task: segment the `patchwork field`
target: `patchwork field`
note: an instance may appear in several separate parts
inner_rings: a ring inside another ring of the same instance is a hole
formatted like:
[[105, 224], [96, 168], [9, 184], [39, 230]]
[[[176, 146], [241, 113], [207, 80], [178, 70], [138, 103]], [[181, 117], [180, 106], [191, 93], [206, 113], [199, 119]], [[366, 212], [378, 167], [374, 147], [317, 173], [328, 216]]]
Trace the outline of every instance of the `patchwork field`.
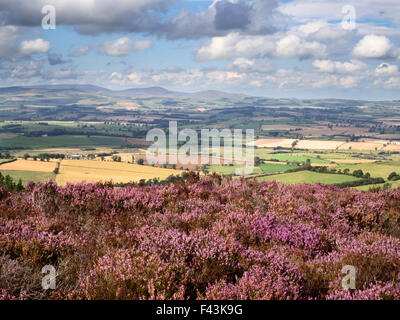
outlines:
[[279, 161], [286, 162], [305, 162], [309, 159], [311, 163], [324, 164], [328, 164], [331, 162], [330, 161], [309, 156], [301, 154], [271, 154], [270, 157], [271, 159], [275, 159]]
[[342, 171], [347, 168], [348, 169], [352, 172], [355, 170], [363, 170], [364, 173], [368, 172], [370, 173], [372, 177], [382, 177], [386, 179], [390, 173], [395, 172], [396, 172], [400, 173], [400, 161], [394, 161], [392, 162], [385, 162], [379, 163], [381, 162], [367, 164], [347, 165], [342, 165], [337, 168], [343, 169], [342, 170]]
[[128, 142], [116, 137], [96, 136], [91, 137], [78, 135], [62, 135], [58, 136], [48, 136], [36, 137], [18, 136], [7, 139], [0, 139], [0, 148], [23, 149], [33, 149], [38, 148], [42, 149], [49, 148], [61, 148], [91, 146], [116, 146], [129, 145]]
[[115, 183], [119, 183], [138, 182], [142, 179], [148, 180], [156, 178], [165, 179], [171, 175], [181, 174], [184, 171], [159, 168], [148, 166], [144, 166], [124, 163], [110, 162], [105, 162], [86, 160], [62, 160], [60, 168], [60, 172], [56, 178], [56, 182], [62, 185], [64, 185], [69, 182], [73, 183], [86, 182], [100, 182], [112, 181]]
[[321, 150], [347, 150], [370, 151], [378, 151], [382, 150], [389, 151], [400, 151], [400, 145], [395, 143], [390, 144], [389, 141], [376, 140], [378, 141], [354, 142], [337, 141], [329, 140], [306, 140], [284, 139], [260, 139], [253, 142], [254, 146], [262, 148], [275, 148], [279, 147], [284, 148], [292, 148], [293, 143], [297, 141], [295, 148], [298, 149]]
[[318, 183], [333, 184], [361, 180], [355, 177], [345, 175], [329, 174], [318, 173], [309, 171], [299, 171], [301, 172], [278, 174], [280, 175], [274, 175], [263, 177], [258, 178], [259, 181], [275, 181], [290, 185], [293, 184], [301, 184], [303, 183], [314, 184]]
[[327, 123], [322, 123], [319, 125], [263, 125], [261, 130], [268, 131], [291, 131], [302, 135], [307, 137], [311, 136], [316, 137], [322, 136], [343, 135], [363, 135], [368, 132], [368, 128], [361, 128], [349, 126], [336, 126], [329, 128]]

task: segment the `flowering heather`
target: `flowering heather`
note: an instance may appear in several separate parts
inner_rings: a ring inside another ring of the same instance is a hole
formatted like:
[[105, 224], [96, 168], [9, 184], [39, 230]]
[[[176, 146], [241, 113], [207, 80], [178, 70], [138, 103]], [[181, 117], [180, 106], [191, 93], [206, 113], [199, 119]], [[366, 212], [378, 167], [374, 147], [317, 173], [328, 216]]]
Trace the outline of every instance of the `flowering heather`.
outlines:
[[[186, 179], [159, 186], [129, 186], [115, 189], [111, 184], [72, 184], [62, 187], [52, 182], [41, 184], [29, 184], [24, 192], [0, 190], [0, 299], [339, 299], [400, 299], [400, 190], [364, 192], [319, 184], [286, 186], [273, 182], [259, 182], [211, 176], [201, 179], [195, 174], [190, 174]], [[53, 265], [57, 271], [56, 290], [43, 290], [41, 269], [47, 265]], [[343, 290], [341, 269], [348, 264], [357, 269], [356, 289]]]

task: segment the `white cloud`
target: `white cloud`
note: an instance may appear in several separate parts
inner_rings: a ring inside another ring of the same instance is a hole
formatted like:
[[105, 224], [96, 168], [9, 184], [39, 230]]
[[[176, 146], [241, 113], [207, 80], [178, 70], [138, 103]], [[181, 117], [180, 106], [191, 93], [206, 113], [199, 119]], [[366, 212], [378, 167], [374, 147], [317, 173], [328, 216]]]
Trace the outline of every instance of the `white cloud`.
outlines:
[[224, 37], [214, 37], [209, 43], [198, 50], [196, 58], [200, 61], [207, 60], [229, 59], [237, 57], [248, 58], [257, 58], [270, 57], [288, 59], [294, 58], [305, 59], [313, 57], [322, 57], [326, 55], [326, 46], [316, 41], [309, 42], [295, 35], [288, 35], [277, 40], [270, 36], [244, 36], [237, 33], [232, 33]]
[[314, 57], [321, 57], [326, 55], [326, 46], [320, 43], [315, 41], [311, 42], [306, 41], [295, 35], [290, 35], [281, 39], [277, 42], [276, 51], [276, 56], [280, 58], [297, 58], [304, 59]]
[[269, 37], [261, 36], [242, 36], [238, 33], [232, 33], [223, 37], [213, 37], [209, 44], [200, 48], [197, 53], [196, 60], [208, 60], [229, 59], [235, 57], [261, 57], [273, 52], [274, 48], [274, 44]]
[[390, 54], [393, 47], [392, 43], [390, 41], [386, 36], [367, 35], [358, 42], [353, 51], [354, 55], [361, 58], [381, 58], [386, 57]]
[[350, 88], [354, 87], [357, 83], [357, 78], [350, 76], [339, 79], [340, 80], [340, 85], [345, 88]]
[[50, 49], [51, 46], [49, 42], [41, 38], [37, 38], [39, 39], [31, 40], [25, 40], [21, 42], [20, 47], [20, 52], [24, 55], [29, 55], [37, 53], [47, 53]]
[[362, 62], [357, 60], [352, 60], [349, 62], [343, 62], [345, 63], [329, 60], [315, 60], [312, 65], [316, 69], [321, 72], [330, 73], [353, 73], [361, 71], [367, 69], [367, 65]]
[[132, 40], [127, 37], [123, 37], [112, 41], [104, 42], [101, 46], [101, 52], [102, 52], [110, 56], [125, 56], [131, 53], [151, 48], [152, 42], [148, 40], [138, 41], [134, 44], [133, 44]]
[[382, 63], [376, 68], [375, 73], [380, 76], [382, 75], [387, 76], [385, 75], [390, 75], [397, 74], [398, 72], [398, 66], [394, 65], [391, 65], [386, 63]]

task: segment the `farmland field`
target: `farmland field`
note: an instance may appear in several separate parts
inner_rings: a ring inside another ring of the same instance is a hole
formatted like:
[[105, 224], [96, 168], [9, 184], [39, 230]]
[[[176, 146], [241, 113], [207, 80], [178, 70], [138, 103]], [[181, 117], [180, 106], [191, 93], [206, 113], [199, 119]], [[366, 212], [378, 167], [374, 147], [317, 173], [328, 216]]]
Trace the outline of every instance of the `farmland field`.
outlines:
[[20, 178], [22, 182], [25, 186], [28, 182], [45, 182], [55, 178], [55, 174], [48, 172], [29, 171], [19, 170], [3, 170], [0, 166], [0, 171], [3, 176], [9, 175], [13, 180], [17, 182], [18, 182]]
[[254, 145], [261, 148], [275, 148], [279, 147], [284, 148], [292, 148], [292, 144], [297, 141], [295, 148], [298, 149], [321, 150], [346, 150], [369, 151], [378, 151], [382, 150], [393, 151], [400, 151], [400, 145], [396, 144], [389, 144], [389, 141], [382, 141], [350, 142], [343, 141], [323, 140], [307, 140], [285, 139], [259, 139], [254, 142]]
[[298, 168], [298, 166], [294, 166], [290, 165], [279, 164], [265, 163], [258, 166], [262, 169], [263, 173], [273, 173], [284, 172], [289, 170]]
[[[236, 169], [239, 168], [240, 168], [240, 166], [236, 166], [220, 165], [210, 165], [212, 166], [207, 166], [207, 170], [211, 173], [214, 172], [218, 174], [225, 175], [235, 175], [236, 173]], [[261, 174], [263, 171], [259, 167], [255, 167], [254, 170], [253, 174]], [[274, 171], [277, 172], [279, 171]]]
[[395, 161], [391, 162], [381, 162], [365, 164], [349, 165], [341, 165], [337, 168], [343, 169], [341, 170], [348, 169], [352, 172], [355, 170], [363, 170], [364, 173], [368, 172], [370, 173], [372, 177], [380, 177], [387, 178], [389, 174], [393, 172], [397, 172], [400, 173], [400, 161]]
[[275, 159], [279, 161], [286, 162], [305, 162], [309, 159], [312, 163], [322, 164], [326, 164], [330, 163], [330, 161], [309, 156], [301, 154], [271, 154], [270, 157], [271, 159]]
[[95, 136], [91, 137], [75, 135], [62, 135], [58, 136], [53, 136], [33, 137], [19, 136], [8, 139], [0, 139], [0, 148], [13, 149], [57, 148], [64, 148], [82, 146], [116, 146], [129, 145], [128, 143], [116, 137], [107, 137]]
[[290, 185], [295, 184], [301, 184], [303, 183], [314, 184], [318, 183], [333, 184], [361, 180], [355, 177], [345, 175], [329, 174], [319, 173], [308, 171], [299, 171], [301, 172], [287, 173], [278, 175], [274, 175], [263, 177], [261, 177], [257, 180], [262, 181], [275, 181]]
[[103, 182], [112, 181], [115, 183], [119, 183], [138, 182], [142, 179], [148, 180], [156, 178], [165, 179], [171, 175], [178, 175], [182, 173], [182, 171], [178, 170], [167, 169], [123, 163], [94, 161], [88, 160], [62, 160], [60, 168], [60, 172], [57, 176], [55, 181], [61, 185], [64, 185], [68, 183], [91, 182]]
[[0, 166], [0, 170], [18, 170], [22, 171], [43, 172], [53, 172], [56, 166], [56, 161], [49, 161], [51, 162], [43, 161], [39, 161], [27, 160], [19, 159], [15, 161], [10, 163], [2, 164]]

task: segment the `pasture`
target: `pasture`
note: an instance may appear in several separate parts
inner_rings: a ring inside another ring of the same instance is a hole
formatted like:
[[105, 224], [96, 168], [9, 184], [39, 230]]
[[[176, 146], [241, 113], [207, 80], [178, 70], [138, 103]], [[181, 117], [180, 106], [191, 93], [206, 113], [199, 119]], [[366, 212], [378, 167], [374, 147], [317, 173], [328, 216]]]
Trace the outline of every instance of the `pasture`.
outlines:
[[[236, 173], [236, 169], [241, 167], [243, 166], [237, 166], [219, 165], [211, 165], [206, 167], [209, 173], [215, 173], [223, 175], [235, 175]], [[263, 173], [263, 170], [259, 167], [254, 167], [253, 175], [254, 174], [259, 174]], [[274, 172], [278, 172], [280, 171], [276, 171]]]
[[319, 183], [330, 184], [335, 184], [340, 183], [361, 180], [355, 177], [345, 175], [331, 174], [326, 174], [308, 171], [299, 171], [301, 172], [287, 173], [262, 177], [261, 177], [256, 180], [261, 181], [276, 181], [282, 183], [291, 185], [294, 184], [300, 184], [304, 183], [313, 184]]
[[361, 170], [365, 173], [369, 172], [370, 173], [372, 177], [381, 177], [385, 179], [387, 179], [388, 175], [393, 172], [397, 172], [400, 173], [400, 161], [393, 161], [391, 162], [381, 162], [369, 163], [353, 165], [341, 165], [337, 167], [343, 171], [345, 169], [349, 169], [351, 173], [352, 172], [356, 170]]
[[289, 165], [281, 164], [280, 164], [267, 163], [259, 165], [263, 173], [274, 173], [285, 172], [289, 170], [298, 168], [298, 166]]
[[28, 182], [45, 182], [51, 179], [55, 179], [55, 174], [47, 172], [30, 171], [18, 170], [3, 170], [0, 166], [0, 171], [3, 175], [4, 176], [8, 175], [12, 177], [15, 182], [18, 182], [20, 178], [22, 182], [25, 186]]
[[308, 159], [312, 162], [310, 163], [323, 164], [328, 164], [331, 162], [330, 161], [313, 157], [307, 156], [309, 155], [299, 154], [271, 154], [269, 158], [274, 159], [283, 162], [294, 162], [305, 163]]

